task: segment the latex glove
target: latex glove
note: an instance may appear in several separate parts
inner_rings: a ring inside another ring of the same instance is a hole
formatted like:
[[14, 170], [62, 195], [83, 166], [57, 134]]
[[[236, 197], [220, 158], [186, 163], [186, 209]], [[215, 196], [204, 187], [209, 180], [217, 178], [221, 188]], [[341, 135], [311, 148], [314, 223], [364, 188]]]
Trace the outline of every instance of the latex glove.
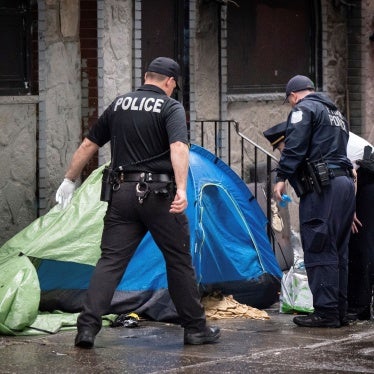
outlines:
[[64, 208], [69, 204], [71, 200], [76, 187], [75, 186], [75, 182], [72, 181], [67, 178], [65, 178], [58, 189], [56, 193], [56, 202], [62, 206], [62, 209], [66, 209]]

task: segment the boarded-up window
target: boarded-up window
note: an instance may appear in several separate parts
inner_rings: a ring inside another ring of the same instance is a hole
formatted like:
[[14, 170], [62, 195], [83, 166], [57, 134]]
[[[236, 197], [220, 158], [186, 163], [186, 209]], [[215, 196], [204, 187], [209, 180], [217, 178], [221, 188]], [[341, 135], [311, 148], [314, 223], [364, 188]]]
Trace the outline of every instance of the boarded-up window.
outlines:
[[239, 7], [230, 4], [228, 8], [227, 21], [228, 45], [228, 92], [233, 93], [250, 93], [283, 92], [287, 82], [293, 75], [302, 74], [311, 77], [319, 85], [319, 74], [321, 57], [320, 42], [320, 30], [318, 18], [319, 10], [318, 1], [312, 0], [235, 0]]
[[32, 93], [37, 93], [37, 2], [30, 0], [0, 0], [0, 48], [1, 52], [0, 67], [0, 95], [20, 95]]

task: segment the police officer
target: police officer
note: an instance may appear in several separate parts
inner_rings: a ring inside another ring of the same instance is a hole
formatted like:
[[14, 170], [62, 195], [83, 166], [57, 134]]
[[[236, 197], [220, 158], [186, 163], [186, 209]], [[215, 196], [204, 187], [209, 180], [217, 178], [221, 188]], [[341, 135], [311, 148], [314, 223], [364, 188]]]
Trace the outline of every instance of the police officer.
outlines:
[[[355, 207], [355, 195], [351, 164], [346, 151], [349, 134], [347, 121], [328, 97], [321, 93], [316, 93], [314, 84], [307, 76], [297, 75], [290, 79], [286, 87], [286, 99], [293, 107], [288, 117], [285, 144], [278, 166], [274, 191], [274, 196], [279, 202], [285, 192], [285, 182], [286, 178], [300, 196], [299, 214], [301, 239], [304, 252], [304, 261], [313, 298], [314, 313], [306, 316], [297, 316], [293, 320], [296, 325], [310, 327], [339, 327], [347, 324], [346, 314], [347, 308], [348, 244]], [[300, 190], [300, 184], [304, 189]]]
[[186, 188], [189, 162], [188, 138], [185, 113], [182, 104], [170, 97], [177, 85], [180, 67], [174, 60], [164, 57], [158, 57], [151, 62], [145, 75], [145, 83], [139, 89], [116, 98], [100, 117], [80, 146], [74, 154], [64, 179], [56, 194], [56, 201], [64, 207], [69, 203], [75, 187], [74, 181], [78, 178], [83, 168], [97, 150], [109, 141], [111, 145], [114, 190], [105, 216], [101, 245], [101, 255], [91, 279], [82, 311], [77, 320], [78, 332], [75, 339], [75, 345], [82, 348], [93, 348], [95, 337], [101, 327], [101, 317], [109, 312], [109, 307], [114, 293], [138, 245], [149, 230], [165, 258], [169, 292], [184, 328], [184, 344], [199, 344], [215, 342], [220, 336], [220, 328], [207, 326], [205, 314], [198, 290], [190, 252], [190, 242], [188, 221], [184, 211], [187, 206]]
[[374, 183], [374, 161], [373, 146], [360, 136], [350, 133], [347, 151], [347, 155], [352, 162], [357, 172], [356, 212], [349, 244], [349, 260], [348, 291], [348, 318], [351, 320], [371, 320], [372, 299], [374, 280]]

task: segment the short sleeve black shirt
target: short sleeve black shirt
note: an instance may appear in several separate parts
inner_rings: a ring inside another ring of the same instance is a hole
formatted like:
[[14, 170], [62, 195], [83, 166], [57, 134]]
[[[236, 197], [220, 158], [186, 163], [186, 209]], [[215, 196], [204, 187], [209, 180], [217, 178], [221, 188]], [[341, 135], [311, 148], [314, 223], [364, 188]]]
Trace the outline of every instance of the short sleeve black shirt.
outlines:
[[101, 147], [111, 140], [112, 163], [114, 170], [121, 166], [126, 171], [144, 171], [156, 173], [172, 173], [172, 167], [170, 159], [170, 144], [178, 141], [188, 144], [188, 137], [185, 112], [181, 103], [167, 96], [165, 92], [156, 86], [147, 84], [134, 91], [118, 97], [112, 103], [104, 112], [90, 131], [87, 138]]

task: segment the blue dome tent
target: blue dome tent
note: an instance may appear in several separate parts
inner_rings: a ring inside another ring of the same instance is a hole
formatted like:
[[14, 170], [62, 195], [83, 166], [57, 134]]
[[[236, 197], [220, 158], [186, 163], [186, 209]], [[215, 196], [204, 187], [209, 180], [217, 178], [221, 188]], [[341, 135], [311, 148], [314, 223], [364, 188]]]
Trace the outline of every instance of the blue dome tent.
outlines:
[[[265, 308], [277, 301], [282, 273], [278, 265], [266, 232], [266, 218], [256, 200], [244, 182], [221, 160], [202, 147], [191, 145], [188, 191], [189, 204], [187, 211], [191, 232], [191, 252], [201, 293], [217, 291], [232, 295], [237, 301], [259, 308]], [[44, 216], [39, 218], [11, 239], [0, 248], [0, 265], [20, 254], [41, 260], [34, 262], [40, 287], [39, 311], [52, 311], [79, 312], [95, 263], [100, 255], [100, 242], [106, 203], [99, 201], [103, 166], [94, 171], [75, 193], [70, 205], [63, 211], [57, 205]], [[168, 294], [164, 258], [148, 232], [139, 246], [116, 290], [109, 313], [119, 314], [133, 312], [158, 321], [174, 320], [178, 317]]]

